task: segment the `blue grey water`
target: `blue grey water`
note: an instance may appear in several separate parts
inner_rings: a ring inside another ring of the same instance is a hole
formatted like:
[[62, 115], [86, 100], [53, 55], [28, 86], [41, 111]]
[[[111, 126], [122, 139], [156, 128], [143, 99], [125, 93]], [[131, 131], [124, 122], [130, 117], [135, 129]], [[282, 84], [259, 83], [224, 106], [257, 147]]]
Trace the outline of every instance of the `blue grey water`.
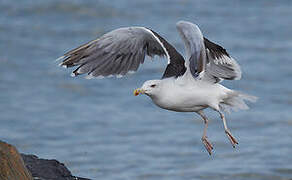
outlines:
[[[30, 0], [22, 1], [0, 0], [0, 139], [13, 144], [23, 153], [32, 153], [44, 158], [55, 158], [67, 165], [73, 174], [93, 179], [122, 180], [128, 179], [167, 180], [223, 180], [287, 180], [292, 178], [292, 54], [292, 0], [276, 1], [256, 1], [174, 0], [105, 1], [59, 0], [38, 1]], [[175, 27], [177, 20], [187, 20], [198, 24], [206, 37], [224, 46], [242, 67], [243, 76], [241, 81], [223, 81], [224, 85], [259, 97], [258, 103], [250, 104], [251, 110], [236, 112], [227, 115], [228, 124], [233, 134], [239, 141], [239, 146], [234, 150], [225, 135], [221, 121], [215, 112], [207, 111], [210, 121], [208, 136], [215, 148], [213, 156], [209, 156], [200, 141], [203, 130], [203, 121], [194, 113], [179, 113], [167, 111], [156, 107], [147, 96], [133, 97], [132, 91], [143, 84], [146, 79], [160, 79], [167, 61], [157, 57], [145, 63], [136, 74], [120, 79], [87, 80], [82, 77], [78, 78], [70, 78], [71, 71], [58, 67], [54, 60], [67, 51], [100, 36], [113, 29], [126, 26], [144, 26], [152, 28], [163, 36], [184, 55], [184, 48]]]

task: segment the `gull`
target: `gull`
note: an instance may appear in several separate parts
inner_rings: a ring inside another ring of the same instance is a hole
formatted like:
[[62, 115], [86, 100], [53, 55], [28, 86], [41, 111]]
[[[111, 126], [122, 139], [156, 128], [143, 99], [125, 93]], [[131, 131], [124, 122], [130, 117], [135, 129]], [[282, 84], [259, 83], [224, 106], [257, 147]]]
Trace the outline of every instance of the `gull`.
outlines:
[[76, 76], [83, 74], [87, 74], [86, 78], [100, 78], [112, 76], [120, 77], [137, 70], [140, 65], [144, 63], [146, 55], [152, 57], [156, 55], [166, 57], [168, 62], [164, 73], [161, 79], [147, 81], [139, 88], [134, 91], [134, 95], [144, 94], [150, 97], [154, 104], [161, 108], [172, 111], [181, 112], [195, 112], [203, 119], [204, 125], [203, 135], [201, 139], [207, 151], [211, 156], [213, 146], [207, 137], [208, 118], [204, 113], [205, 108], [209, 108], [219, 113], [223, 123], [224, 130], [233, 148], [238, 142], [228, 128], [224, 113], [231, 110], [244, 109], [249, 109], [245, 101], [255, 102], [256, 97], [237, 91], [229, 89], [220, 84], [223, 80], [237, 80], [241, 79], [241, 70], [238, 64], [227, 52], [224, 48], [203, 36], [202, 33], [197, 25], [186, 21], [180, 21], [176, 23], [176, 27], [184, 43], [186, 54], [185, 58], [168, 42], [156, 32], [148, 28], [142, 27], [127, 27], [116, 29], [107, 33], [100, 37], [66, 53], [58, 59], [63, 61], [59, 65], [66, 68], [77, 67], [71, 75]]

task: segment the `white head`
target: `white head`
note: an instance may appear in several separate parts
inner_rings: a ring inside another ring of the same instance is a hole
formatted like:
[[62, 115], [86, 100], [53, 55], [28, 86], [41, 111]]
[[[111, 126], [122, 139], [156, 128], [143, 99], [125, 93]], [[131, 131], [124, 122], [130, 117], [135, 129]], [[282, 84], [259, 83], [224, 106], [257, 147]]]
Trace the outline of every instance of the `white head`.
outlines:
[[135, 90], [134, 91], [134, 95], [136, 96], [140, 94], [145, 94], [151, 97], [153, 97], [159, 93], [161, 89], [161, 80], [149, 80], [145, 82], [144, 83], [141, 88], [139, 88]]

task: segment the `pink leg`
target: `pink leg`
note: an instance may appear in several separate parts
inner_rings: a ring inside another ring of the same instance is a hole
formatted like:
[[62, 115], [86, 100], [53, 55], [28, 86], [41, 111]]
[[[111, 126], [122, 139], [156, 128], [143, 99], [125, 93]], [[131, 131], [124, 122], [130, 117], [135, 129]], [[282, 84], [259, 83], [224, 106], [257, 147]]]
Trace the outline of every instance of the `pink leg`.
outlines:
[[219, 111], [218, 111], [223, 122], [224, 127], [225, 131], [226, 134], [233, 147], [234, 148], [235, 148], [235, 144], [238, 144], [238, 142], [232, 135], [230, 131], [227, 126], [226, 121], [224, 114]]
[[208, 124], [208, 120], [204, 113], [202, 112], [204, 111], [199, 111], [198, 113], [202, 118], [204, 120], [204, 124], [205, 124], [204, 130], [202, 138], [201, 138], [204, 145], [210, 156], [212, 153], [213, 147], [211, 143], [208, 140], [206, 135], [207, 131]]

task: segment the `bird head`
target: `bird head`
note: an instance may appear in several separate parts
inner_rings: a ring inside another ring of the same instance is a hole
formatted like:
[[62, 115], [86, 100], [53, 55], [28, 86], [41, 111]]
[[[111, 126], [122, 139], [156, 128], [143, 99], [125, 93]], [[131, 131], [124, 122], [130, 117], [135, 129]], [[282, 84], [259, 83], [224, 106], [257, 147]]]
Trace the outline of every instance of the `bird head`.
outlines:
[[153, 96], [159, 92], [160, 88], [160, 84], [161, 80], [151, 80], [147, 81], [143, 84], [141, 88], [138, 88], [133, 92], [135, 96], [138, 96], [140, 94], [145, 94], [149, 96]]

